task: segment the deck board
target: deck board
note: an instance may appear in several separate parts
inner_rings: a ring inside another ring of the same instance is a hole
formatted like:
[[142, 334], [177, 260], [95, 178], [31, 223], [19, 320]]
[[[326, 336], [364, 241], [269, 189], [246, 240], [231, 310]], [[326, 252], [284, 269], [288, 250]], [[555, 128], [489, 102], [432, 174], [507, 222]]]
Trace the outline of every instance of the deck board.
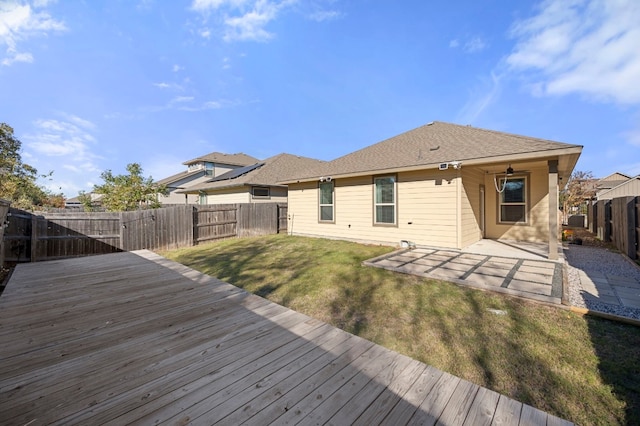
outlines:
[[0, 422], [4, 425], [43, 424], [219, 424], [223, 425], [282, 423], [319, 424], [520, 424], [572, 424], [470, 383], [247, 292], [147, 251], [142, 251], [18, 265], [0, 299]]

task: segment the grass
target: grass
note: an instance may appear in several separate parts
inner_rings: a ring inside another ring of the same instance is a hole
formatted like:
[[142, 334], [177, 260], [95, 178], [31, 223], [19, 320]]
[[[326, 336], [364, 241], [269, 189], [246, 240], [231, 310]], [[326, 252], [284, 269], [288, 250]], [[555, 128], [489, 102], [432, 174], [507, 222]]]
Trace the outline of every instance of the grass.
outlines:
[[167, 257], [271, 300], [485, 387], [582, 425], [640, 424], [640, 327], [577, 315], [566, 311], [500, 295], [457, 286], [446, 282], [425, 279], [362, 266], [361, 261], [390, 252], [391, 248], [328, 240], [279, 235], [264, 237], [229, 240], [163, 253]]

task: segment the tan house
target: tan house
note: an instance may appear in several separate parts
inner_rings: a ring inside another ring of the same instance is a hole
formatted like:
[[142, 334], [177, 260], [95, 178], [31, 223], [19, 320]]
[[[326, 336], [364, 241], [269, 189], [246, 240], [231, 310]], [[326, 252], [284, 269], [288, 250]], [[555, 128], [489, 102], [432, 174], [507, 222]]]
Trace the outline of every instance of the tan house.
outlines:
[[582, 146], [440, 122], [433, 122], [326, 163], [316, 169], [299, 173], [296, 177], [282, 182], [289, 185], [289, 230], [292, 234], [333, 238], [396, 245], [405, 240], [420, 245], [461, 249], [484, 238], [542, 242], [549, 243], [549, 258], [557, 258], [558, 230], [558, 191], [569, 178], [582, 150]]
[[226, 154], [218, 152], [211, 153], [182, 163], [187, 166], [187, 170], [160, 180], [155, 183], [166, 185], [168, 189], [168, 195], [158, 195], [158, 200], [163, 204], [195, 204], [199, 202], [200, 198], [197, 193], [190, 196], [188, 194], [177, 192], [183, 190], [207, 181], [213, 177], [216, 177], [238, 168], [243, 167], [257, 163], [259, 160], [243, 153], [231, 154]]
[[636, 196], [640, 196], [640, 176], [636, 176], [623, 181], [616, 181], [616, 185], [609, 188], [604, 187], [600, 187], [596, 195], [597, 200], [611, 200], [619, 197]]
[[218, 176], [210, 177], [205, 181], [192, 186], [186, 189], [177, 190], [178, 193], [199, 198], [199, 204], [259, 203], [264, 202], [278, 202], [287, 203], [287, 186], [278, 182], [294, 175], [302, 173], [306, 170], [318, 167], [323, 161], [283, 153], [244, 167], [234, 169]]

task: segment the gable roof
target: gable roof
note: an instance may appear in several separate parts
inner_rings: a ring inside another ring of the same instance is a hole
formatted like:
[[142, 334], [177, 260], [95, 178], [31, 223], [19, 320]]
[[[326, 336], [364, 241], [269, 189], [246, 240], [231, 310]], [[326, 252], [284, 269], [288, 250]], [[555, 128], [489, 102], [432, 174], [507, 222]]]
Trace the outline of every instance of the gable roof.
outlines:
[[314, 170], [304, 170], [290, 182], [316, 179], [323, 176], [339, 177], [340, 175], [349, 176], [372, 174], [385, 172], [435, 167], [440, 163], [456, 161], [480, 163], [501, 160], [507, 161], [513, 157], [530, 158], [542, 157], [563, 153], [580, 154], [582, 146], [558, 142], [484, 129], [441, 122], [433, 122], [346, 155], [324, 164]]
[[176, 182], [183, 179], [196, 175], [204, 173], [204, 170], [201, 169], [188, 172], [190, 171], [183, 171], [162, 179], [155, 182], [156, 184], [165, 185]]
[[619, 172], [615, 172], [597, 181], [596, 188], [599, 193], [603, 191], [607, 191], [620, 185], [633, 178]]
[[625, 181], [631, 178], [631, 177], [619, 172], [615, 172], [605, 177], [598, 180], [598, 182], [617, 181]]
[[285, 186], [278, 182], [288, 179], [293, 175], [297, 175], [307, 169], [316, 167], [324, 161], [282, 153], [269, 158], [261, 162], [257, 162], [241, 171], [237, 169], [211, 179], [206, 182], [192, 186], [186, 189], [178, 191], [180, 193], [196, 193], [200, 191], [204, 191], [243, 186]]
[[245, 153], [228, 154], [217, 152], [213, 152], [203, 156], [187, 161], [182, 164], [187, 165], [202, 162], [210, 162], [215, 163], [232, 165], [245, 166], [253, 164], [259, 161], [259, 160], [251, 156], [244, 154]]

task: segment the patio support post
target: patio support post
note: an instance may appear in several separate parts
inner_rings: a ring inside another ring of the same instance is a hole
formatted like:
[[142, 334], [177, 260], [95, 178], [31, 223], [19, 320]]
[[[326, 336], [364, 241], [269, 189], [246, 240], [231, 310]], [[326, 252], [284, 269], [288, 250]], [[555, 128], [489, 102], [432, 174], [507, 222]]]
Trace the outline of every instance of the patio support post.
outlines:
[[558, 166], [558, 160], [549, 160], [548, 162], [549, 174], [548, 172], [549, 186], [549, 249], [548, 260], [558, 260]]

